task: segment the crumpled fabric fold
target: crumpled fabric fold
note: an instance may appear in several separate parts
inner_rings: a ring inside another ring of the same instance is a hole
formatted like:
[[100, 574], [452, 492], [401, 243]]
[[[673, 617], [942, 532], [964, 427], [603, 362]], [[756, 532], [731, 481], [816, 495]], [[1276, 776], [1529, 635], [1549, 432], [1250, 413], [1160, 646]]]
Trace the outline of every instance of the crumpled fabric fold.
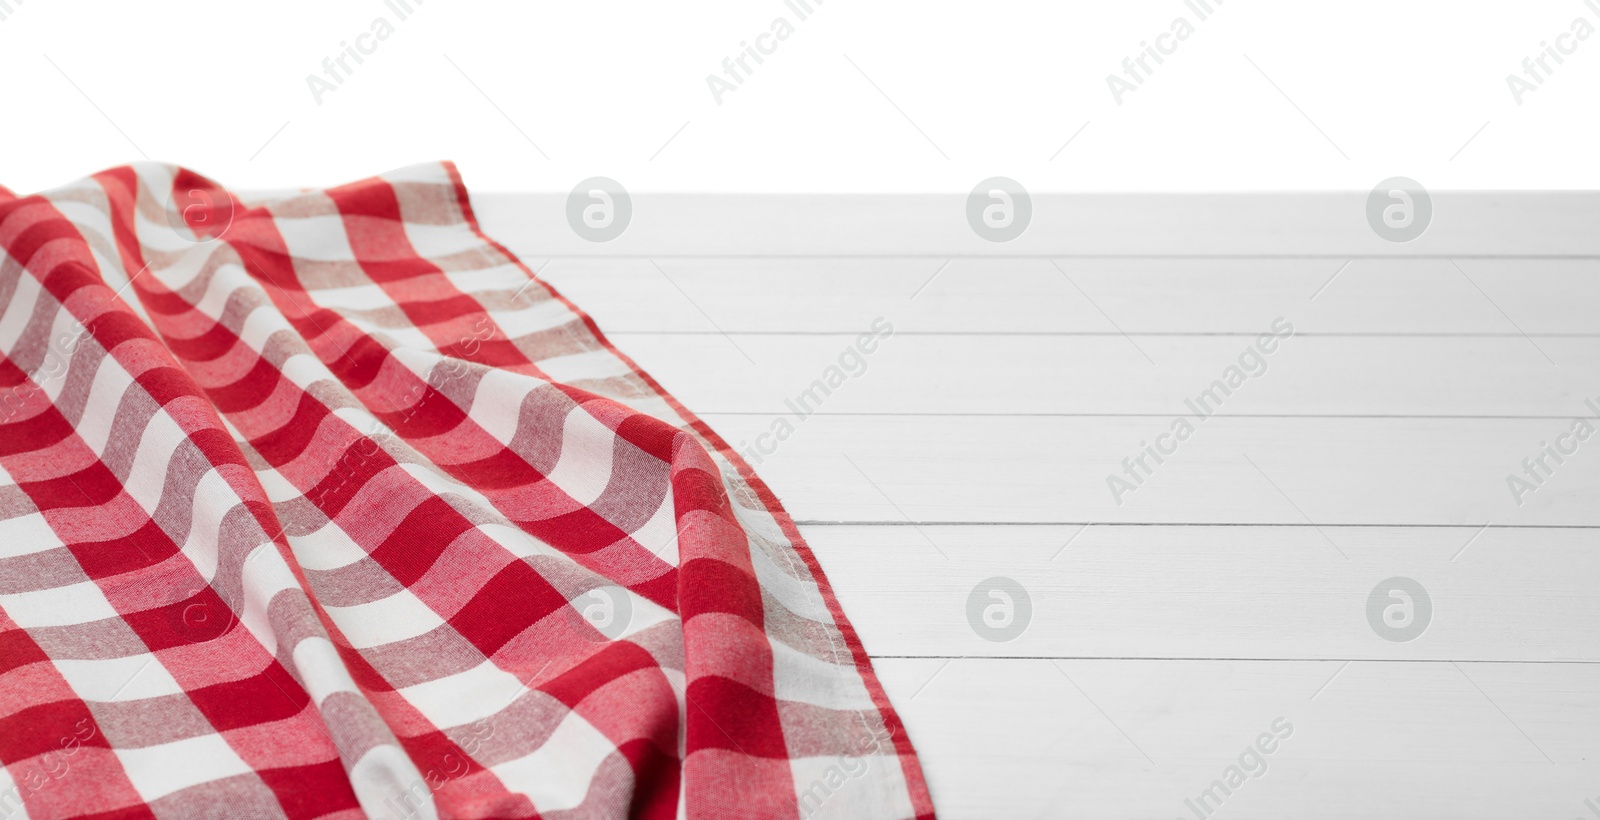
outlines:
[[479, 229], [460, 175], [447, 163], [415, 166], [336, 188], [249, 201], [184, 168], [143, 162], [27, 198], [0, 191], [0, 767], [0, 817], [931, 818], [933, 809], [910, 741], [813, 556], [775, 497], [735, 452], [603, 337], [595, 323]]

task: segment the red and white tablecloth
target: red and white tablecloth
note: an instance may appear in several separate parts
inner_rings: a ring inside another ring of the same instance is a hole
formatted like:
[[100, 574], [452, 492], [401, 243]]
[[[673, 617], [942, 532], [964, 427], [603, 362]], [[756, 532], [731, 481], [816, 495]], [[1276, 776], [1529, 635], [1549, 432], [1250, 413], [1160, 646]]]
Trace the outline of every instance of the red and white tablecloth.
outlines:
[[448, 163], [412, 167], [338, 188], [249, 202], [180, 167], [140, 163], [30, 197], [0, 194], [0, 818], [512, 817], [932, 817], [931, 802], [910, 742], [814, 557], [771, 492], [724, 442], [604, 339], [593, 322], [478, 229], [464, 185]]

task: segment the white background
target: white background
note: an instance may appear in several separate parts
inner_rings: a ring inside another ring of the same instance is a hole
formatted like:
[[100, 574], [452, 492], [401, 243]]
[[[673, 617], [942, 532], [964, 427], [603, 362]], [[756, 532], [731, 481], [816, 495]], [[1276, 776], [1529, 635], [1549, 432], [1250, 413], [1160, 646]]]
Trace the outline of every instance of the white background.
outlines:
[[[14, 9], [0, 25], [1, 184], [28, 193], [141, 157], [181, 163], [236, 188], [330, 185], [420, 161], [453, 158], [474, 190], [566, 191], [588, 175], [609, 175], [633, 190], [807, 192], [967, 191], [985, 176], [1009, 175], [1035, 191], [1367, 189], [1389, 175], [1407, 175], [1434, 189], [1600, 187], [1599, 34], [1588, 39], [1518, 106], [1505, 79], [1581, 16], [1600, 27], [1600, 13], [1577, 0], [1294, 3], [1229, 0], [1118, 106], [1105, 81], [1178, 16], [1196, 17], [1180, 0], [1082, 3], [829, 0], [803, 23], [780, 1], [547, 3], [429, 0], [319, 105], [305, 79], [380, 16], [396, 19], [380, 0], [229, 3], [193, 0], [6, 0]], [[718, 106], [705, 79], [781, 15], [798, 30]]]

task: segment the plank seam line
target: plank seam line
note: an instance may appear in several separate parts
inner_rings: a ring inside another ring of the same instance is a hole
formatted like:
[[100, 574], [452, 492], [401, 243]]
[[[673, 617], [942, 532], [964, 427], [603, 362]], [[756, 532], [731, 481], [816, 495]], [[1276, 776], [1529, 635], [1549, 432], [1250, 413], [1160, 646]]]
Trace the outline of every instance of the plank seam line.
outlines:
[[1381, 658], [1277, 658], [1255, 657], [1191, 657], [1169, 656], [1044, 656], [920, 655], [883, 655], [868, 653], [873, 660], [929, 660], [933, 659], [1003, 661], [1027, 660], [1148, 661], [1286, 663], [1324, 663], [1347, 662], [1407, 664], [1443, 664], [1450, 663], [1473, 664], [1571, 665], [1598, 665], [1600, 660], [1562, 659], [1491, 660], [1487, 659], [1409, 659]]
[[891, 259], [924, 260], [965, 259], [1132, 259], [1167, 260], [1212, 259], [1226, 260], [1271, 259], [1343, 260], [1348, 259], [1381, 260], [1433, 260], [1466, 259], [1505, 260], [1600, 260], [1600, 254], [1470, 254], [1466, 253], [1410, 254], [1372, 254], [1350, 253], [1295, 254], [1203, 253], [1181, 254], [1057, 253], [1009, 254], [987, 253], [870, 253], [760, 254], [738, 253], [552, 253], [545, 249], [519, 249], [519, 254], [556, 260], [617, 259], [643, 260], [654, 259], [853, 259], [872, 260]]
[[[1311, 528], [1315, 527], [1393, 529], [1454, 529], [1473, 530], [1482, 528], [1482, 524], [1406, 523], [1398, 524], [1370, 523], [1320, 523], [1316, 524], [1255, 522], [1168, 522], [1042, 521], [944, 521], [868, 520], [860, 521], [795, 519], [796, 524], [802, 526], [1059, 526], [1094, 526], [1098, 528], [1123, 527], [1216, 527]], [[1496, 524], [1495, 530], [1533, 529], [1542, 530], [1600, 530], [1600, 525], [1566, 524]]]
[[[1295, 337], [1322, 338], [1386, 339], [1391, 338], [1450, 339], [1460, 338], [1469, 339], [1525, 339], [1520, 333], [1409, 332], [1297, 332]], [[1085, 331], [1067, 332], [1045, 331], [917, 331], [895, 331], [896, 336], [928, 337], [1081, 338], [1123, 338], [1119, 333]], [[1132, 331], [1126, 335], [1159, 338], [1252, 338], [1260, 334], [1254, 331], [1188, 332], [1164, 332]], [[787, 330], [769, 331], [732, 330], [725, 335], [761, 337], [795, 336], [804, 337], [853, 337], [859, 334], [855, 331], [791, 331]], [[608, 330], [610, 336], [723, 336], [721, 332], [700, 330], [643, 330]], [[1562, 338], [1589, 339], [1600, 338], [1597, 333], [1546, 333], [1534, 332], [1527, 335], [1543, 338]]]
[[[992, 413], [978, 412], [907, 412], [831, 411], [819, 410], [806, 417], [938, 418], [1172, 418], [1175, 413], [1117, 413], [1025, 412]], [[1576, 418], [1573, 414], [1535, 415], [1508, 415], [1466, 414], [1444, 415], [1409, 414], [1348, 414], [1306, 413], [1302, 414], [1238, 413], [1219, 412], [1206, 417], [1228, 419], [1376, 419], [1453, 420], [1570, 420]], [[710, 410], [701, 412], [701, 416], [743, 416], [772, 417], [773, 411], [741, 410]]]

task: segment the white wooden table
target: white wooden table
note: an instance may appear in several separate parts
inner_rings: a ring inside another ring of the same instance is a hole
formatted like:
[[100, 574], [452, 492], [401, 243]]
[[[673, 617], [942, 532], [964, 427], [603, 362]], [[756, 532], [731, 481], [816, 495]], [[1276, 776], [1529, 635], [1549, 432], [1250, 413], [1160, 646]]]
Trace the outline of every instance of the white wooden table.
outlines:
[[[1361, 193], [1294, 196], [1036, 196], [1030, 231], [1003, 246], [980, 241], [965, 224], [962, 197], [637, 197], [629, 231], [605, 245], [583, 242], [565, 225], [562, 196], [478, 196], [483, 225], [595, 318], [614, 342], [731, 442], [753, 443], [783, 417], [795, 428], [758, 466], [815, 548], [921, 754], [937, 807], [945, 818], [1194, 818], [1196, 802], [1279, 717], [1293, 728], [1256, 774], [1206, 806], [1222, 817], [1600, 818], [1600, 431], [1518, 501], [1506, 482], [1581, 417], [1600, 414], [1600, 195], [1435, 193], [1435, 223], [1415, 242], [1391, 245], [1367, 229]], [[1119, 505], [1106, 482], [1171, 424], [1279, 316], [1296, 329], [1243, 384]], [[968, 622], [968, 593], [993, 575], [1015, 579], [1031, 597], [1031, 623], [1011, 642], [986, 641]], [[1386, 640], [1368, 620], [1369, 593], [1395, 575], [1417, 581], [1433, 605], [1426, 631], [1405, 643]], [[879, 316], [895, 331], [805, 420], [786, 409]]]

